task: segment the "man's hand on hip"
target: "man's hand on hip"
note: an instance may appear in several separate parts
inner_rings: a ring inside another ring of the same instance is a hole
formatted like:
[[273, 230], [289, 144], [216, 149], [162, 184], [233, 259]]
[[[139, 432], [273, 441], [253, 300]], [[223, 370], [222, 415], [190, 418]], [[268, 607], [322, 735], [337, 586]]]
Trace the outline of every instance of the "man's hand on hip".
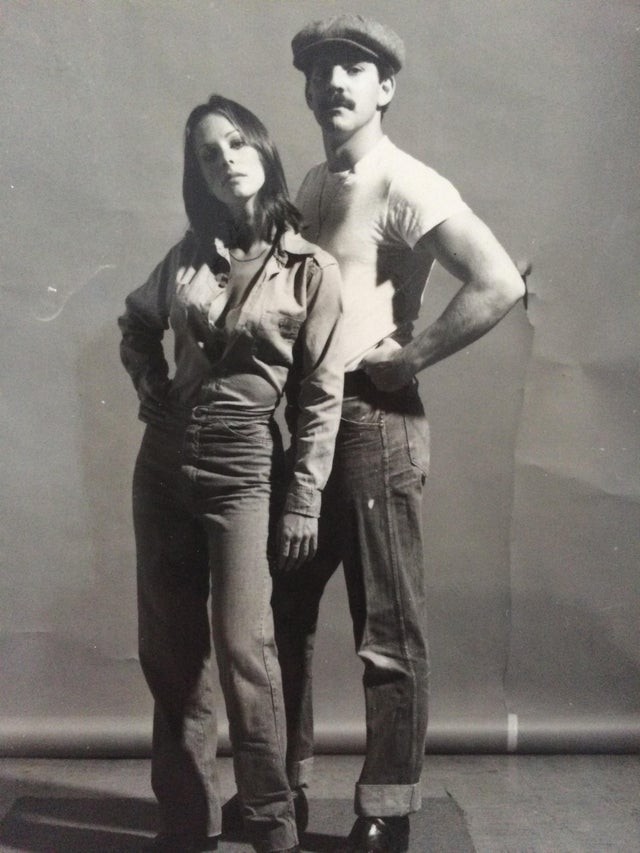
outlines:
[[365, 356], [361, 363], [361, 367], [380, 391], [391, 392], [406, 386], [411, 382], [415, 375], [412, 368], [406, 360], [404, 349], [394, 340], [387, 338]]

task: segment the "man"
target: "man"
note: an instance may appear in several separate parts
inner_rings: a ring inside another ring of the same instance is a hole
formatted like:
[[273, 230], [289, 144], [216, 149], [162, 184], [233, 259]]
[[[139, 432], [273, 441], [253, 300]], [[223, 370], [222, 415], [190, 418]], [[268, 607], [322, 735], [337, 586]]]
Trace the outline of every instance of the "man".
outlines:
[[[292, 786], [302, 800], [312, 761], [311, 661], [320, 599], [326, 583], [342, 561], [344, 567], [357, 652], [363, 661], [367, 729], [366, 756], [355, 794], [356, 821], [343, 850], [355, 853], [409, 850], [409, 814], [420, 808], [420, 778], [426, 737], [428, 660], [425, 632], [425, 586], [421, 524], [421, 494], [429, 463], [428, 428], [414, 378], [420, 371], [463, 348], [490, 330], [526, 292], [522, 276], [487, 226], [475, 216], [448, 181], [394, 146], [382, 130], [382, 117], [394, 95], [405, 47], [397, 34], [380, 23], [359, 16], [343, 15], [305, 26], [292, 40], [293, 66], [304, 72], [306, 101], [320, 127], [327, 161], [309, 170], [297, 199], [305, 221], [304, 235], [336, 257], [344, 282], [344, 333], [347, 352], [343, 414], [332, 475], [324, 492], [317, 558], [299, 570], [288, 572], [285, 559], [276, 578], [273, 602], [288, 718], [288, 769]], [[417, 317], [425, 284], [435, 260], [461, 283], [442, 315], [413, 339], [412, 326]]]

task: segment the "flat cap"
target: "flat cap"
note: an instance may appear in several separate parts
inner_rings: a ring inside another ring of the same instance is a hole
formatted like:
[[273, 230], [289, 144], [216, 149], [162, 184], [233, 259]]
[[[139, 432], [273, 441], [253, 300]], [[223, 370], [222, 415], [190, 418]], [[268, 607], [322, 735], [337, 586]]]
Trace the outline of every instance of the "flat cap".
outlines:
[[355, 47], [390, 66], [394, 72], [398, 72], [403, 65], [405, 54], [403, 41], [392, 29], [374, 20], [357, 15], [345, 15], [333, 16], [326, 20], [312, 22], [301, 29], [294, 37], [291, 43], [294, 67], [306, 72], [320, 49], [333, 44], [347, 44]]

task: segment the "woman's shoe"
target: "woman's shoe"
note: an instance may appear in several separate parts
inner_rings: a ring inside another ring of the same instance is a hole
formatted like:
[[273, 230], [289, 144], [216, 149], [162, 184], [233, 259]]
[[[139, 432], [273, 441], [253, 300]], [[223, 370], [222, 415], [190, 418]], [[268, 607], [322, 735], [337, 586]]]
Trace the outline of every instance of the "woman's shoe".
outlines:
[[205, 853], [205, 851], [215, 851], [218, 847], [218, 837], [208, 836], [197, 838], [181, 834], [167, 833], [160, 833], [143, 849], [160, 853]]

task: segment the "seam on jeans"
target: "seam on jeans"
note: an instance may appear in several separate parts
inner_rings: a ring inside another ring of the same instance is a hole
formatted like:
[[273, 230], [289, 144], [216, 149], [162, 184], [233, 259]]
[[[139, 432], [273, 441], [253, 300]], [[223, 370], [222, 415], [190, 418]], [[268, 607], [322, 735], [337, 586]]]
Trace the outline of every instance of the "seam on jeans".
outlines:
[[[281, 760], [283, 772], [283, 778], [287, 781], [286, 758], [286, 747], [283, 743], [280, 737], [279, 728], [286, 732], [286, 717], [282, 721], [282, 725], [278, 727], [278, 711], [277, 704], [275, 700], [275, 694], [273, 674], [270, 669], [265, 650], [265, 622], [267, 615], [271, 612], [270, 595], [266, 606], [263, 610], [261, 628], [262, 650], [263, 662], [268, 679], [271, 698], [275, 740], [277, 744]], [[271, 577], [267, 570], [264, 580], [263, 593], [271, 582]], [[289, 804], [291, 812], [293, 813], [293, 801], [290, 793], [289, 795]], [[290, 821], [292, 831], [295, 833], [295, 821], [292, 817]], [[282, 707], [282, 711], [284, 715], [284, 698], [283, 696]]]
[[[286, 749], [280, 737], [278, 723], [277, 704], [275, 698], [275, 694], [273, 674], [270, 668], [266, 653], [265, 642], [265, 621], [270, 610], [270, 603], [267, 608], [263, 608], [262, 613], [261, 630], [260, 628], [263, 663], [268, 680], [271, 699], [273, 722], [274, 720], [274, 733], [281, 759], [283, 763], [283, 767], [286, 767]], [[265, 576], [262, 592], [263, 592], [263, 600], [267, 585], [271, 582], [268, 570]]]
[[[211, 828], [210, 797], [210, 790], [211, 772], [209, 772], [204, 783], [206, 804], [206, 816], [207, 832], [209, 832]], [[200, 742], [198, 746], [199, 755], [204, 759], [206, 752], [206, 741], [207, 741], [204, 723], [201, 717], [199, 717], [197, 722], [200, 736]], [[215, 768], [206, 768], [210, 771]]]
[[[411, 722], [412, 728], [412, 738], [415, 751], [417, 743], [418, 723], [418, 702], [417, 673], [414, 659], [409, 653], [409, 646], [407, 638], [406, 625], [404, 617], [405, 607], [403, 598], [400, 608], [402, 615], [403, 648], [406, 661], [410, 670], [413, 689], [412, 718]], [[403, 434], [406, 444], [406, 451], [411, 464], [421, 474], [421, 481], [423, 486], [427, 476], [427, 472], [423, 470], [421, 466], [416, 464], [413, 458], [407, 423], [407, 414], [402, 414], [403, 430]], [[398, 593], [397, 597], [399, 601], [402, 591], [398, 585]], [[424, 751], [424, 744], [421, 749]], [[393, 581], [397, 581], [397, 577]]]
[[412, 441], [409, 428], [409, 418], [411, 418], [411, 427], [412, 431], [417, 432], [417, 428], [415, 425], [415, 415], [411, 415], [403, 414], [402, 416], [408, 456], [410, 464], [421, 473], [423, 486], [429, 473], [429, 455], [424, 436], [420, 435], [419, 439], [425, 445], [424, 449], [425, 453], [425, 464], [423, 465], [419, 458], [419, 451]]
[[[403, 654], [409, 665], [413, 690], [412, 713], [412, 740], [415, 745], [418, 730], [417, 689], [416, 669], [413, 662], [410, 658], [404, 614], [404, 601], [400, 601], [401, 593], [398, 575], [399, 575], [397, 553], [394, 527], [392, 522], [389, 443], [387, 429], [387, 422], [384, 412], [381, 416], [381, 433], [383, 448], [383, 460], [385, 472], [385, 489], [387, 532], [389, 544], [389, 555], [392, 568], [396, 617], [401, 628], [401, 637]], [[407, 441], [406, 427], [403, 416], [403, 435]]]
[[406, 629], [403, 610], [399, 600], [398, 567], [395, 536], [392, 521], [392, 500], [390, 478], [391, 473], [390, 466], [389, 443], [385, 413], [381, 417], [381, 433], [383, 452], [384, 478], [387, 532], [389, 547], [389, 557], [392, 573], [394, 592], [394, 603], [396, 614], [396, 618], [401, 627], [402, 652], [404, 656], [408, 658], [408, 646], [406, 638]]

